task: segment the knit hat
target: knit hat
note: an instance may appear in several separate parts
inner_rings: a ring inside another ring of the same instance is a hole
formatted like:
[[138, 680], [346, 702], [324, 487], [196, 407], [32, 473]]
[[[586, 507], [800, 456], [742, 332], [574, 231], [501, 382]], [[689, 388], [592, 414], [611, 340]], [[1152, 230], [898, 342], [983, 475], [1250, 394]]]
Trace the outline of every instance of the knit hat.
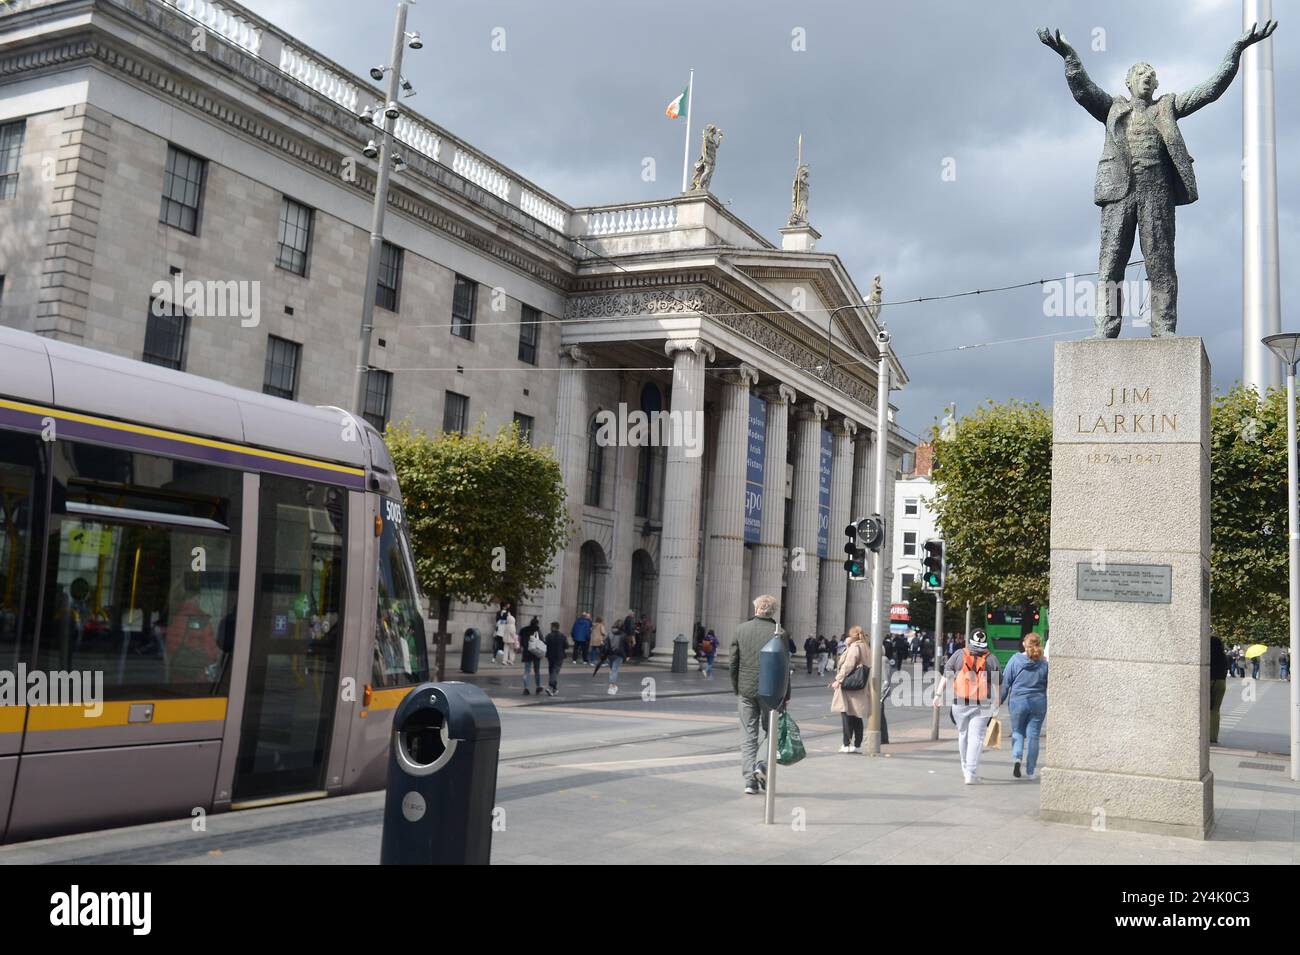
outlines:
[[983, 629], [976, 629], [970, 633], [967, 643], [967, 647], [972, 651], [982, 652], [987, 651], [988, 647], [987, 635]]

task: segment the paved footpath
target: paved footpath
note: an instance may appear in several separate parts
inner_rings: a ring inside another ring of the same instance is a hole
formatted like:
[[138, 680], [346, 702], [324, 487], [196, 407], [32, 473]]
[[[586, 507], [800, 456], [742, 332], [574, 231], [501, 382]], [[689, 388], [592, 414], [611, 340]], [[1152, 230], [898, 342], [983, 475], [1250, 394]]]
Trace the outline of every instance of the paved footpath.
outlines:
[[[968, 863], [974, 859], [1007, 863], [1204, 864], [1295, 864], [1300, 862], [1300, 785], [1288, 780], [1285, 760], [1249, 751], [1211, 749], [1211, 767], [1215, 774], [1215, 830], [1205, 841], [1052, 824], [1037, 818], [1038, 782], [1012, 779], [1007, 748], [985, 753], [981, 785], [965, 786], [960, 775], [951, 725], [944, 719], [940, 743], [929, 741], [930, 711], [919, 707], [890, 707], [891, 743], [883, 757], [839, 754], [839, 720], [822, 689], [796, 689], [791, 707], [804, 732], [809, 757], [796, 766], [777, 769], [777, 825], [763, 826], [763, 799], [741, 793], [734, 698], [728, 693], [672, 696], [676, 682], [668, 675], [655, 701], [632, 694], [594, 703], [563, 699], [500, 707], [503, 734], [496, 804], [504, 811], [504, 829], [493, 836], [494, 863], [692, 864], [697, 863]], [[377, 863], [384, 794], [374, 793], [208, 817], [207, 831], [195, 833], [185, 820], [0, 847], [0, 863], [168, 863], [191, 864], [313, 863]]]

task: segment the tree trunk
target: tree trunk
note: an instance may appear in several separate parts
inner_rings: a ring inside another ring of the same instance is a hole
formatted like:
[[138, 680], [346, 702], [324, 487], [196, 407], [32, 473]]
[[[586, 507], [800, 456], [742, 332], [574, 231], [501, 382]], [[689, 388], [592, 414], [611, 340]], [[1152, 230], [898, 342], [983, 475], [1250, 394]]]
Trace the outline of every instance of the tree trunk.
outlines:
[[440, 682], [445, 679], [446, 651], [448, 643], [447, 626], [449, 614], [450, 600], [449, 596], [440, 596], [439, 601], [438, 615], [439, 617], [436, 635], [437, 644], [436, 659], [436, 680]]
[[1034, 625], [1033, 615], [1037, 607], [1030, 604], [1026, 603], [1021, 605], [1021, 637], [1022, 641], [1027, 635], [1033, 631]]

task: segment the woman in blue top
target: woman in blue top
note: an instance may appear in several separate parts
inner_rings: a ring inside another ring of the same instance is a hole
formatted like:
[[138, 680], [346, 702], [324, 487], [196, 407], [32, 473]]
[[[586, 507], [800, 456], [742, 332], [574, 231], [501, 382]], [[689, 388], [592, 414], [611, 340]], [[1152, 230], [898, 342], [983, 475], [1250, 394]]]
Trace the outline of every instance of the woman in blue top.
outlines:
[[1022, 753], [1025, 758], [1027, 778], [1034, 779], [1039, 751], [1039, 738], [1047, 707], [1048, 662], [1044, 657], [1040, 637], [1032, 632], [1023, 640], [1024, 651], [1013, 656], [1006, 668], [1002, 682], [1001, 703], [1009, 703], [1013, 740], [1012, 753], [1014, 762], [1013, 775], [1020, 778]]

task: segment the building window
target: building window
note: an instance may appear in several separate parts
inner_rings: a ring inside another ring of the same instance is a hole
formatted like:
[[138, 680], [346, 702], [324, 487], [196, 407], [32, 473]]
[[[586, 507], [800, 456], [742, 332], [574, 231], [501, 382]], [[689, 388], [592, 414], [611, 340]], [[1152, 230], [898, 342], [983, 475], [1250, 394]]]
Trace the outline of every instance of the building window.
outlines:
[[538, 348], [540, 312], [531, 306], [523, 305], [521, 315], [521, 324], [518, 355], [518, 360], [534, 365], [537, 365], [537, 352]]
[[901, 574], [902, 589], [904, 592], [908, 591], [916, 579], [914, 574], [905, 572]]
[[521, 441], [530, 445], [533, 443], [533, 437], [534, 417], [516, 412], [513, 417], [514, 422], [518, 429]]
[[455, 281], [453, 299], [451, 331], [453, 335], [472, 341], [477, 284], [472, 280], [457, 274]]
[[599, 507], [601, 503], [603, 476], [603, 456], [604, 450], [598, 438], [599, 428], [597, 421], [593, 418], [589, 432], [589, 440], [585, 504]]
[[269, 336], [266, 355], [263, 392], [266, 394], [292, 400], [296, 398], [296, 391], [301, 345], [275, 336]]
[[300, 276], [306, 276], [310, 247], [313, 216], [313, 209], [285, 197], [282, 206], [279, 229], [277, 267]]
[[205, 160], [169, 144], [168, 148], [160, 217], [160, 222], [192, 234], [197, 234], [199, 211], [205, 172]]
[[390, 411], [392, 384], [392, 373], [370, 368], [367, 373], [365, 403], [363, 418], [382, 434], [385, 430]]
[[600, 554], [598, 546], [588, 541], [580, 550], [578, 585], [576, 597], [576, 611], [580, 614], [584, 612], [596, 615], [598, 561]]
[[385, 241], [382, 246], [376, 292], [376, 306], [395, 312], [398, 311], [400, 286], [403, 258], [403, 250]]
[[9, 199], [16, 197], [19, 175], [19, 169], [25, 134], [25, 120], [16, 122], [0, 125], [0, 199]]
[[178, 370], [183, 370], [189, 318], [184, 309], [160, 299], [151, 298], [147, 316], [145, 339], [142, 358], [146, 362]]
[[443, 429], [445, 433], [465, 434], [468, 415], [468, 397], [447, 390], [444, 414]]
[[635, 517], [650, 518], [651, 493], [653, 485], [654, 459], [654, 448], [649, 445], [643, 445], [639, 450], [636, 488], [635, 495]]
[[917, 516], [919, 512], [919, 502], [917, 498], [906, 498], [904, 502], [904, 516]]
[[903, 533], [903, 556], [915, 556], [917, 552], [917, 532], [912, 531], [908, 531]]

